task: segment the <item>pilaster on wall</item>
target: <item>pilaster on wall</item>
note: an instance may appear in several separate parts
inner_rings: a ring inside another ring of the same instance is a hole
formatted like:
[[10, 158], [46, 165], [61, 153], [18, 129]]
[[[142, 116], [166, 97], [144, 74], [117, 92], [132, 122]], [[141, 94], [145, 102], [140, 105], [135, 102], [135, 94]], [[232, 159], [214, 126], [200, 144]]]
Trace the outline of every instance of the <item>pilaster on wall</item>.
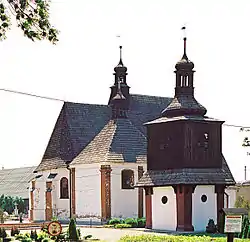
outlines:
[[110, 165], [101, 165], [100, 171], [101, 173], [101, 215], [103, 220], [106, 221], [106, 220], [111, 218], [111, 173], [112, 169], [111, 169]]
[[52, 218], [52, 192], [51, 194], [52, 190], [52, 182], [46, 182], [46, 187], [45, 198], [46, 204], [45, 215], [45, 219], [46, 221], [50, 221]]
[[179, 231], [194, 231], [194, 228], [192, 224], [192, 193], [194, 192], [195, 186], [189, 185], [178, 185], [174, 187], [174, 190], [176, 194], [176, 198], [177, 218], [177, 226], [176, 230]]
[[72, 202], [72, 214], [75, 215], [76, 213], [76, 198], [75, 185], [76, 181], [75, 172], [75, 168], [72, 168], [71, 171], [71, 194], [72, 198], [71, 196]]
[[147, 228], [151, 229], [152, 227], [152, 202], [153, 188], [151, 187], [145, 187], [145, 197], [146, 213], [146, 228]]
[[30, 209], [29, 216], [29, 220], [32, 221], [34, 220], [34, 195], [35, 185], [35, 181], [32, 181], [32, 183], [30, 193]]
[[[225, 186], [223, 185], [216, 185], [215, 188], [215, 192], [217, 195], [217, 223], [218, 225], [222, 224], [220, 222], [220, 216], [222, 216], [222, 214], [220, 212], [223, 207], [224, 209], [224, 200]], [[219, 230], [221, 229], [220, 227]]]
[[[138, 188], [138, 217], [141, 218], [143, 217], [143, 188], [139, 187], [141, 188]], [[138, 181], [143, 175], [143, 166], [138, 166]]]

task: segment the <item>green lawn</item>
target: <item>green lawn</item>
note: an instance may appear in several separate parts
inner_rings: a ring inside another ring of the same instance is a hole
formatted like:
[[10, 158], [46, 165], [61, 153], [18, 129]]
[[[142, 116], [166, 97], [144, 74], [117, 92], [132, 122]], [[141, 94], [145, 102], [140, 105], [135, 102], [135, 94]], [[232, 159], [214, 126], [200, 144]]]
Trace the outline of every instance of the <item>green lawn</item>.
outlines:
[[[119, 242], [207, 242], [211, 241], [220, 242], [225, 242], [227, 241], [226, 237], [212, 237], [204, 235], [203, 236], [193, 235], [177, 235], [179, 236], [171, 235], [162, 236], [150, 235], [141, 235], [139, 236], [125, 236], [120, 239]], [[250, 239], [236, 239], [235, 237], [234, 241], [237, 242], [250, 242]]]

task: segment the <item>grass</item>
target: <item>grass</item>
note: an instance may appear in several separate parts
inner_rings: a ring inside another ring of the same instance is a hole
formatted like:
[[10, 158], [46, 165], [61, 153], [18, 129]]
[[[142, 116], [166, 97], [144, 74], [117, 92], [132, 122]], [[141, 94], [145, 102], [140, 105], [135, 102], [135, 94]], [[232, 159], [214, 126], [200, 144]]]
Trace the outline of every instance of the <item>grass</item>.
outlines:
[[[177, 235], [179, 236], [171, 235], [165, 235], [161, 236], [157, 235], [140, 235], [138, 236], [125, 236], [120, 239], [119, 242], [208, 242], [212, 241], [217, 242], [226, 242], [228, 238], [224, 237], [213, 237], [202, 235], [204, 236], [190, 235]], [[250, 242], [250, 239], [234, 239], [235, 242]]]

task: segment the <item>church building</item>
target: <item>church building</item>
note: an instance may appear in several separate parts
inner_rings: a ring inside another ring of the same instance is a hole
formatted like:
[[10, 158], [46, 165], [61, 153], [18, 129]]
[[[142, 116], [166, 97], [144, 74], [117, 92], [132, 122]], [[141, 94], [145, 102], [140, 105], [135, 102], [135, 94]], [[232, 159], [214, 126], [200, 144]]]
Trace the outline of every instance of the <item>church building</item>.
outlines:
[[188, 60], [185, 47], [183, 58], [176, 65], [176, 85], [174, 98], [143, 95], [130, 93], [130, 88], [127, 81], [127, 67], [123, 64], [122, 55], [122, 47], [120, 47], [120, 61], [114, 69], [114, 82], [111, 88], [111, 93], [106, 105], [64, 102], [41, 162], [36, 168], [34, 177], [30, 183], [30, 221], [49, 221], [55, 216], [60, 220], [67, 220], [72, 215], [79, 221], [105, 221], [111, 218], [141, 217], [146, 216], [147, 227], [156, 229], [179, 230], [203, 230], [210, 218], [216, 220], [219, 209], [224, 207], [225, 191], [226, 187], [235, 183], [221, 150], [221, 130], [223, 122], [205, 116], [207, 110], [194, 99], [193, 73], [194, 64]]
[[122, 62], [122, 47], [120, 47], [120, 61], [114, 69], [114, 83], [111, 87], [111, 94], [106, 105], [65, 102], [62, 108], [41, 162], [35, 170], [36, 174], [30, 185], [30, 221], [42, 221], [49, 220], [55, 216], [61, 220], [66, 220], [72, 215], [78, 220], [95, 221], [106, 220], [112, 217], [144, 217], [144, 188], [136, 189], [134, 185], [146, 169], [147, 147], [146, 130], [142, 123], [157, 118], [162, 110], [171, 102], [171, 98], [134, 94], [130, 94], [130, 88], [127, 83], [127, 69]]
[[219, 220], [220, 210], [225, 207], [230, 195], [226, 188], [231, 185], [236, 184], [225, 159], [222, 153], [222, 127], [223, 121], [205, 116], [207, 111], [194, 97], [194, 64], [188, 58], [186, 52], [186, 36], [184, 39], [184, 53], [182, 58], [175, 66], [176, 81], [175, 92], [175, 96], [171, 101], [163, 110], [155, 120], [146, 123], [147, 131], [147, 170], [140, 179], [136, 186], [145, 189], [146, 225], [148, 228], [177, 231], [205, 231], [209, 219], [213, 219], [216, 224]]

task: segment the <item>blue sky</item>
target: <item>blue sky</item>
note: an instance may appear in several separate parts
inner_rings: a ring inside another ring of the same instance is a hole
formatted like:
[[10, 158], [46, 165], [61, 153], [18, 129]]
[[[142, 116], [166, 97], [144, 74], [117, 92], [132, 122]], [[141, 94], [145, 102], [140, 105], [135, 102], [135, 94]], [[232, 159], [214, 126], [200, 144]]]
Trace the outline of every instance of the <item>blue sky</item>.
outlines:
[[[196, 99], [208, 109], [208, 115], [217, 118], [224, 120], [229, 124], [250, 126], [249, 99], [250, 76], [248, 73], [250, 61], [250, 38], [249, 17], [250, 2], [246, 0], [236, 1], [230, 0], [190, 1], [140, 0], [128, 0], [124, 1], [116, 0], [52, 0], [51, 9], [51, 21], [60, 31], [60, 42], [55, 47], [46, 42], [34, 43], [23, 37], [22, 32], [13, 24], [12, 28], [8, 35], [8, 39], [0, 43], [0, 88], [7, 88], [40, 95], [78, 102], [107, 104], [110, 91], [109, 87], [113, 84], [113, 68], [118, 63], [119, 53], [118, 45], [123, 44], [123, 59], [128, 69], [128, 83], [131, 87], [131, 93], [166, 96], [173, 96], [175, 77], [173, 72], [175, 63], [182, 57], [183, 47], [181, 27], [185, 24], [187, 28], [187, 55], [194, 62], [196, 71], [194, 82]], [[0, 164], [6, 168], [33, 165], [37, 165], [40, 161], [63, 103], [8, 93], [0, 91], [0, 105], [2, 116], [0, 122], [1, 143]], [[223, 152], [236, 179], [241, 181], [244, 177], [244, 165], [248, 165], [248, 171], [250, 179], [250, 157], [246, 156], [247, 149], [241, 148], [241, 141], [245, 134], [239, 132], [239, 128], [223, 127]], [[121, 35], [120, 39], [115, 37]]]

